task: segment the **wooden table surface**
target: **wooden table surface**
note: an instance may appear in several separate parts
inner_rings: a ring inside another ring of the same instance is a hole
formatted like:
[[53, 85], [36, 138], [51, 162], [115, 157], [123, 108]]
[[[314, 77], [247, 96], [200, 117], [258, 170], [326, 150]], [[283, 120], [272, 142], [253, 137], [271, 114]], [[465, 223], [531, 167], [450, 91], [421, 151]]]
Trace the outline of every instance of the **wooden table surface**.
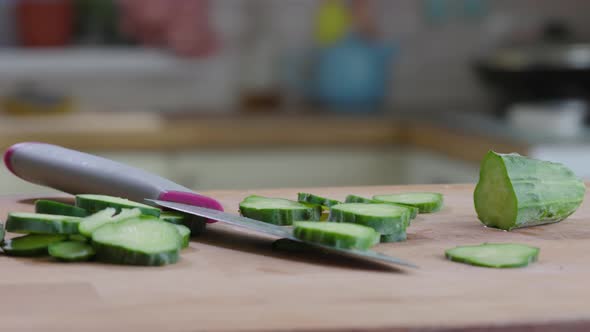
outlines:
[[[414, 262], [420, 269], [399, 269], [313, 254], [297, 254], [271, 251], [271, 238], [235, 230], [218, 223], [209, 228], [207, 234], [193, 240], [178, 264], [162, 267], [115, 266], [96, 263], [63, 264], [46, 259], [14, 258], [0, 255], [0, 330], [77, 331], [236, 331], [300, 331], [314, 330], [353, 331], [357, 330], [394, 331], [496, 330], [516, 331], [527, 327], [529, 331], [590, 330], [590, 210], [586, 203], [573, 215], [562, 223], [506, 232], [485, 228], [477, 221], [472, 202], [472, 185], [329, 188], [308, 189], [340, 200], [350, 193], [366, 196], [405, 191], [437, 191], [445, 194], [445, 206], [441, 212], [418, 216], [408, 231], [408, 240], [402, 243], [380, 244], [375, 250]], [[540, 261], [528, 267], [502, 270], [474, 267], [447, 261], [443, 255], [444, 250], [457, 245], [478, 244], [484, 242], [517, 242], [541, 247]], [[297, 189], [246, 191], [219, 191], [206, 193], [220, 200], [228, 211], [236, 211], [238, 202], [248, 194], [295, 198]], [[0, 198], [0, 213], [31, 210], [30, 200], [13, 197]]]

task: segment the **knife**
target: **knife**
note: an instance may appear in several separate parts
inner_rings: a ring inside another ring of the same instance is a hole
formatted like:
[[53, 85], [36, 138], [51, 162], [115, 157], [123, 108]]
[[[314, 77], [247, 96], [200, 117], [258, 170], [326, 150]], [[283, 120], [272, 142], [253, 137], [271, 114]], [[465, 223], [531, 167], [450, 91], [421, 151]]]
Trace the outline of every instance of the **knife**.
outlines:
[[418, 267], [413, 264], [397, 258], [381, 254], [377, 252], [369, 250], [364, 251], [356, 250], [335, 248], [301, 240], [293, 236], [291, 229], [284, 226], [279, 226], [263, 222], [249, 218], [231, 214], [221, 211], [209, 209], [201, 207], [178, 203], [148, 199], [146, 201], [151, 202], [159, 206], [178, 211], [223, 222], [237, 227], [241, 227], [261, 233], [289, 239], [297, 242], [304, 243], [308, 246], [315, 247], [323, 251], [366, 260], [389, 263], [399, 265], [416, 268]]
[[4, 153], [4, 163], [13, 174], [27, 181], [60, 190], [74, 195], [88, 193], [123, 197], [140, 202], [147, 201], [152, 204], [206, 218], [211, 222], [222, 222], [261, 233], [304, 243], [325, 251], [372, 261], [382, 262], [410, 267], [417, 266], [397, 258], [370, 251], [349, 250], [335, 248], [299, 240], [293, 236], [292, 231], [287, 228], [223, 212], [223, 207], [217, 200], [198, 193], [164, 178], [139, 169], [104, 158], [54, 145], [35, 142], [25, 142], [13, 145]]

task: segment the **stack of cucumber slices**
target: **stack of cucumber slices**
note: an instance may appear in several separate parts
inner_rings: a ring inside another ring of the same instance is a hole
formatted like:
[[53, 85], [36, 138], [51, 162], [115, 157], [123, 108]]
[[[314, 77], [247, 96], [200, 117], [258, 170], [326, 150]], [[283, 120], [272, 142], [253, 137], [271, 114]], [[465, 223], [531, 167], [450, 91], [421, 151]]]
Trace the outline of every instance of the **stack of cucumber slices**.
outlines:
[[77, 195], [75, 206], [55, 201], [45, 200], [38, 200], [35, 205], [35, 213], [25, 213], [13, 212], [8, 214], [5, 227], [7, 232], [27, 234], [3, 241], [4, 229], [0, 231], [0, 240], [4, 254], [15, 256], [44, 256], [49, 255], [61, 261], [85, 261], [93, 259], [108, 263], [136, 265], [163, 265], [178, 262], [180, 250], [188, 246], [190, 236], [201, 233], [205, 228], [206, 222], [198, 218], [176, 212], [162, 211], [158, 208], [121, 198], [101, 195]]
[[409, 193], [394, 195], [385, 195], [375, 196], [371, 199], [353, 195], [347, 196], [345, 202], [309, 193], [299, 193], [297, 201], [281, 198], [272, 198], [257, 196], [248, 196], [240, 204], [240, 211], [243, 216], [278, 225], [293, 225], [293, 232], [294, 236], [304, 241], [347, 249], [366, 250], [380, 242], [394, 242], [406, 240], [406, 229], [410, 224], [410, 220], [415, 218], [418, 213], [426, 213], [440, 210], [443, 202], [443, 195], [436, 193]]

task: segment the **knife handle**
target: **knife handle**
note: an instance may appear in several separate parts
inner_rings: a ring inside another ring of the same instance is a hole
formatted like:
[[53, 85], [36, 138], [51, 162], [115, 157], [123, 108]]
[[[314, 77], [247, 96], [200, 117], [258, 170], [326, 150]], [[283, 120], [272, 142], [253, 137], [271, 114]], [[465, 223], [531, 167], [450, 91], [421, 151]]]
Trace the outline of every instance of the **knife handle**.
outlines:
[[193, 205], [219, 210], [223, 210], [221, 204], [213, 199], [193, 192], [189, 189], [164, 178], [133, 167], [104, 158], [54, 145], [34, 142], [24, 142], [12, 146], [4, 153], [4, 162], [7, 168], [15, 175], [27, 181], [56, 189], [72, 194], [78, 194], [89, 193], [123, 197], [140, 202], [147, 198], [164, 200]]

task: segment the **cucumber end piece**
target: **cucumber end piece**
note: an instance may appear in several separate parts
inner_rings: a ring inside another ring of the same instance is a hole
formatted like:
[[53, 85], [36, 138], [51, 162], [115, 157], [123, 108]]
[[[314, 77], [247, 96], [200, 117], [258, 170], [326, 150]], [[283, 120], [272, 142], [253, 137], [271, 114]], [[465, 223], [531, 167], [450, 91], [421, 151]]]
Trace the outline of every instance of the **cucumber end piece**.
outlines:
[[568, 168], [562, 164], [529, 158], [515, 154], [501, 154], [489, 151], [482, 161], [479, 181], [474, 192], [474, 203], [479, 220], [487, 226], [508, 230], [524, 227], [534, 226], [558, 222], [566, 218], [576, 211], [582, 202], [586, 191], [584, 183]]
[[493, 151], [489, 151], [483, 159], [480, 170], [480, 177], [474, 192], [474, 205], [479, 220], [486, 226], [506, 230], [510, 230], [516, 227], [518, 210], [516, 194], [501, 156]]

